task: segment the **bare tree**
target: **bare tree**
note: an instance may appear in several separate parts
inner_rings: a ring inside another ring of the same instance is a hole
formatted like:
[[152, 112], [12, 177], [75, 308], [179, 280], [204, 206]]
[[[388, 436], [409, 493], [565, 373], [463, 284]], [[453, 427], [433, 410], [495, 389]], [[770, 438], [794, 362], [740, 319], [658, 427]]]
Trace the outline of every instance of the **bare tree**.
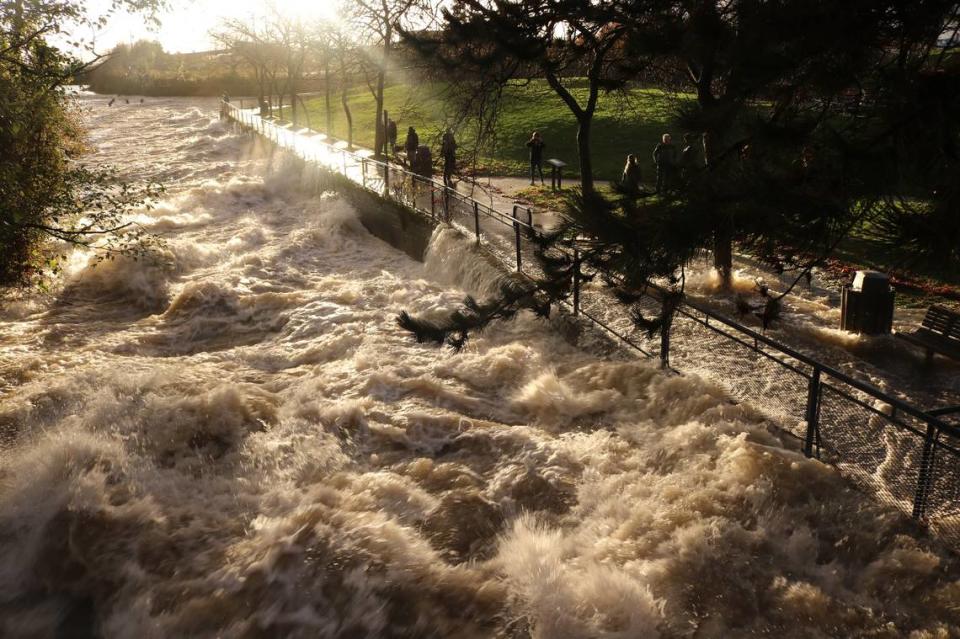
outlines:
[[385, 144], [385, 123], [383, 119], [384, 93], [390, 62], [402, 28], [422, 28], [430, 22], [433, 16], [429, 0], [355, 0], [349, 15], [350, 22], [356, 29], [361, 42], [366, 45], [363, 68], [366, 81], [376, 103], [376, 112], [374, 152], [378, 157], [382, 157]]
[[281, 114], [282, 110], [283, 96], [289, 96], [291, 108], [291, 120], [295, 125], [298, 119], [297, 114], [298, 95], [304, 69], [311, 46], [310, 30], [302, 20], [286, 16], [275, 6], [271, 6], [266, 32], [275, 56], [283, 70], [283, 83], [279, 93], [281, 97]]
[[329, 135], [332, 131], [333, 112], [332, 99], [334, 84], [334, 65], [338, 64], [339, 48], [342, 38], [340, 30], [328, 22], [319, 22], [313, 26], [310, 41], [310, 48], [313, 55], [312, 61], [323, 74], [323, 91], [325, 119], [325, 130]]
[[[349, 103], [349, 92], [352, 85], [352, 79], [356, 73], [358, 65], [357, 45], [353, 42], [342, 27], [330, 27], [329, 32], [331, 53], [337, 64], [339, 77], [340, 93], [341, 102], [346, 122], [348, 150], [353, 150], [353, 118]], [[328, 134], [332, 131], [328, 126]]]
[[276, 49], [271, 40], [271, 34], [265, 26], [253, 21], [246, 21], [238, 19], [227, 19], [222, 22], [220, 28], [211, 34], [214, 40], [227, 49], [231, 54], [244, 61], [253, 71], [257, 83], [259, 103], [272, 104], [272, 96], [276, 88], [280, 64], [276, 54]]
[[[468, 98], [478, 89], [498, 98], [506, 83], [513, 81], [544, 79], [564, 103], [577, 121], [577, 141], [582, 191], [592, 193], [594, 189], [592, 160], [590, 151], [592, 123], [601, 95], [624, 87], [643, 60], [625, 55], [629, 32], [618, 18], [614, 3], [582, 0], [457, 0], [443, 8], [444, 30], [441, 38], [404, 30], [404, 36], [417, 49], [448, 68], [462, 72], [470, 78]], [[586, 96], [578, 89], [585, 84]]]

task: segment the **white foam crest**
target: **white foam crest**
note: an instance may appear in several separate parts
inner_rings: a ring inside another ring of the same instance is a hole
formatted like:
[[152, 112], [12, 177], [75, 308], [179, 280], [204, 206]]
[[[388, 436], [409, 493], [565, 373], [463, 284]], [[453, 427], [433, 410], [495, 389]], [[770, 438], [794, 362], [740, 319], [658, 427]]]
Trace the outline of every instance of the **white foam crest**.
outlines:
[[67, 294], [106, 299], [122, 299], [131, 301], [136, 307], [150, 311], [157, 311], [166, 306], [169, 294], [169, 280], [174, 276], [176, 259], [172, 251], [164, 250], [135, 258], [127, 255], [117, 255], [99, 262], [95, 255], [89, 255], [85, 266], [67, 281]]
[[217, 251], [214, 247], [195, 242], [176, 240], [140, 253], [103, 255], [93, 251], [77, 251], [71, 257], [71, 264], [64, 270], [67, 274], [64, 293], [68, 299], [76, 297], [110, 300], [123, 299], [144, 310], [157, 311], [165, 307], [169, 299], [171, 281], [198, 267], [209, 265], [217, 259]]
[[208, 112], [197, 107], [193, 107], [169, 116], [169, 122], [175, 124], [196, 122], [200, 121], [207, 122], [211, 119]]
[[302, 251], [306, 248], [313, 249], [324, 249], [332, 251], [341, 251], [353, 245], [357, 238], [369, 239], [369, 234], [363, 226], [355, 210], [350, 204], [340, 199], [332, 200], [328, 198], [319, 200], [315, 203], [307, 202], [301, 213], [307, 218], [305, 226], [292, 232], [281, 255], [287, 255]]
[[533, 638], [570, 639], [589, 636], [608, 639], [642, 637], [659, 638], [658, 626], [662, 615], [662, 603], [657, 601], [647, 586], [623, 570], [595, 563], [580, 565], [574, 560], [575, 550], [559, 531], [544, 530], [528, 517], [520, 517], [501, 545], [498, 560], [506, 577], [523, 601], [525, 612], [533, 619]]
[[437, 281], [459, 287], [474, 295], [481, 297], [491, 296], [499, 292], [499, 282], [505, 274], [501, 267], [492, 263], [486, 255], [476, 249], [475, 244], [456, 229], [439, 224], [435, 229], [429, 243], [424, 259], [426, 272]]
[[134, 218], [136, 222], [156, 233], [161, 233], [203, 225], [211, 221], [213, 217], [208, 213], [197, 213], [181, 211], [177, 213], [169, 215], [148, 215], [142, 214]]
[[435, 371], [438, 376], [455, 378], [468, 384], [472, 387], [485, 390], [500, 387], [513, 388], [523, 378], [542, 367], [542, 354], [528, 345], [513, 342], [502, 345], [496, 345], [484, 352], [468, 351], [457, 357], [441, 358], [435, 366]]
[[536, 422], [549, 429], [561, 428], [583, 417], [605, 413], [611, 405], [619, 401], [622, 396], [614, 389], [605, 390], [577, 391], [563, 381], [553, 372], [546, 372], [526, 384], [513, 399], [513, 405], [529, 414]]
[[25, 319], [36, 313], [41, 311], [43, 307], [41, 300], [36, 298], [12, 292], [8, 295], [0, 297], [0, 320], [7, 321], [15, 321]]
[[[709, 295], [719, 292], [722, 288], [723, 283], [720, 274], [715, 268], [709, 267], [687, 269], [685, 276], [685, 290], [690, 294]], [[731, 273], [730, 290], [735, 293], [751, 294], [756, 292], [756, 275], [738, 268]]]
[[225, 245], [228, 250], [238, 253], [257, 249], [267, 241], [267, 235], [261, 227], [258, 226], [249, 228], [232, 237]]
[[68, 510], [83, 512], [109, 508], [107, 477], [124, 473], [125, 457], [117, 442], [83, 432], [69, 432], [42, 436], [30, 447], [5, 452], [1, 460], [4, 471], [0, 485], [0, 535], [4, 540], [0, 550], [0, 601], [10, 601], [26, 589], [39, 587], [35, 570], [37, 564], [43, 560], [44, 544], [49, 543], [50, 535], [64, 535], [67, 531], [63, 528], [47, 530], [57, 515]]

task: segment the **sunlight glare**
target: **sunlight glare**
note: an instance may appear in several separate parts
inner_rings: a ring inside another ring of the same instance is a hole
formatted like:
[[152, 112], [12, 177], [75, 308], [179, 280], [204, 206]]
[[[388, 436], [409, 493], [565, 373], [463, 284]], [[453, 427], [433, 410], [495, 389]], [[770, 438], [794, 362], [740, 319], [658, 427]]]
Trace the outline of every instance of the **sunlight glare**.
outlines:
[[310, 22], [318, 21], [339, 22], [339, 2], [327, 0], [289, 0], [273, 2], [264, 2], [260, 0], [201, 0], [200, 4], [205, 4], [210, 13], [221, 18], [246, 18], [252, 16], [266, 16], [275, 12], [285, 17], [298, 19]]
[[[119, 42], [131, 43], [138, 39], [158, 40], [167, 52], [182, 52], [208, 50], [217, 46], [209, 39], [208, 32], [217, 30], [223, 20], [230, 19], [244, 20], [266, 18], [274, 8], [280, 15], [310, 22], [340, 23], [339, 0], [277, 0], [273, 2], [258, 0], [176, 0], [160, 15], [161, 23], [159, 30], [153, 30], [139, 17], [122, 11], [112, 16], [107, 28], [95, 34], [101, 49], [105, 50]], [[103, 15], [111, 4], [110, 0], [91, 0], [90, 7], [94, 15]]]

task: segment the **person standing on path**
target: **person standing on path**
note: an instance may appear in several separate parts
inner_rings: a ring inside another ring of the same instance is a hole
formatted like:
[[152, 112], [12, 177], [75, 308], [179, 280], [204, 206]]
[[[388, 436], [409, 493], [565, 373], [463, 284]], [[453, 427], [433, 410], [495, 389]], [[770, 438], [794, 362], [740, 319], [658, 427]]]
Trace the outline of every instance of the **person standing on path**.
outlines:
[[621, 184], [625, 191], [631, 195], [635, 195], [639, 193], [641, 181], [641, 170], [637, 156], [632, 154], [627, 157], [621, 180]]
[[412, 169], [416, 156], [417, 149], [419, 146], [419, 137], [413, 126], [409, 126], [404, 146], [408, 168]]
[[673, 175], [677, 162], [676, 148], [672, 143], [672, 135], [668, 134], [663, 134], [661, 143], [657, 144], [652, 154], [657, 173], [656, 188], [656, 194], [663, 194], [671, 186]]
[[396, 155], [397, 141], [397, 137], [398, 133], [397, 124], [393, 119], [388, 119], [386, 127], [386, 133], [388, 149], [389, 153]]
[[456, 153], [457, 145], [452, 131], [448, 129], [443, 136], [441, 147], [441, 153], [443, 160], [443, 181], [445, 186], [449, 187], [453, 187], [453, 177], [456, 167]]
[[411, 169], [415, 175], [412, 176], [413, 186], [413, 196], [415, 201], [421, 190], [420, 185], [425, 186], [432, 199], [434, 190], [430, 184], [433, 176], [433, 171], [432, 154], [429, 147], [426, 144], [417, 146], [411, 164]]
[[542, 167], [543, 151], [545, 144], [539, 132], [535, 130], [526, 145], [530, 149], [529, 153], [530, 163], [531, 185], [535, 185], [535, 177], [537, 172], [539, 172], [540, 181], [542, 186], [544, 183], [543, 171]]

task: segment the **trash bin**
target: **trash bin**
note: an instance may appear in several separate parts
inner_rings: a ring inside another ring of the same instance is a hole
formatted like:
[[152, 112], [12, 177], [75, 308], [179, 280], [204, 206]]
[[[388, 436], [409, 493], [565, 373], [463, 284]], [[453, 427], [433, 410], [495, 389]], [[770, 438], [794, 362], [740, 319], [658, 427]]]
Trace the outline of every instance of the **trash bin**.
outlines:
[[857, 271], [853, 283], [842, 287], [841, 330], [867, 334], [877, 334], [890, 333], [892, 326], [895, 291], [891, 286], [887, 275], [879, 272], [871, 271]]

